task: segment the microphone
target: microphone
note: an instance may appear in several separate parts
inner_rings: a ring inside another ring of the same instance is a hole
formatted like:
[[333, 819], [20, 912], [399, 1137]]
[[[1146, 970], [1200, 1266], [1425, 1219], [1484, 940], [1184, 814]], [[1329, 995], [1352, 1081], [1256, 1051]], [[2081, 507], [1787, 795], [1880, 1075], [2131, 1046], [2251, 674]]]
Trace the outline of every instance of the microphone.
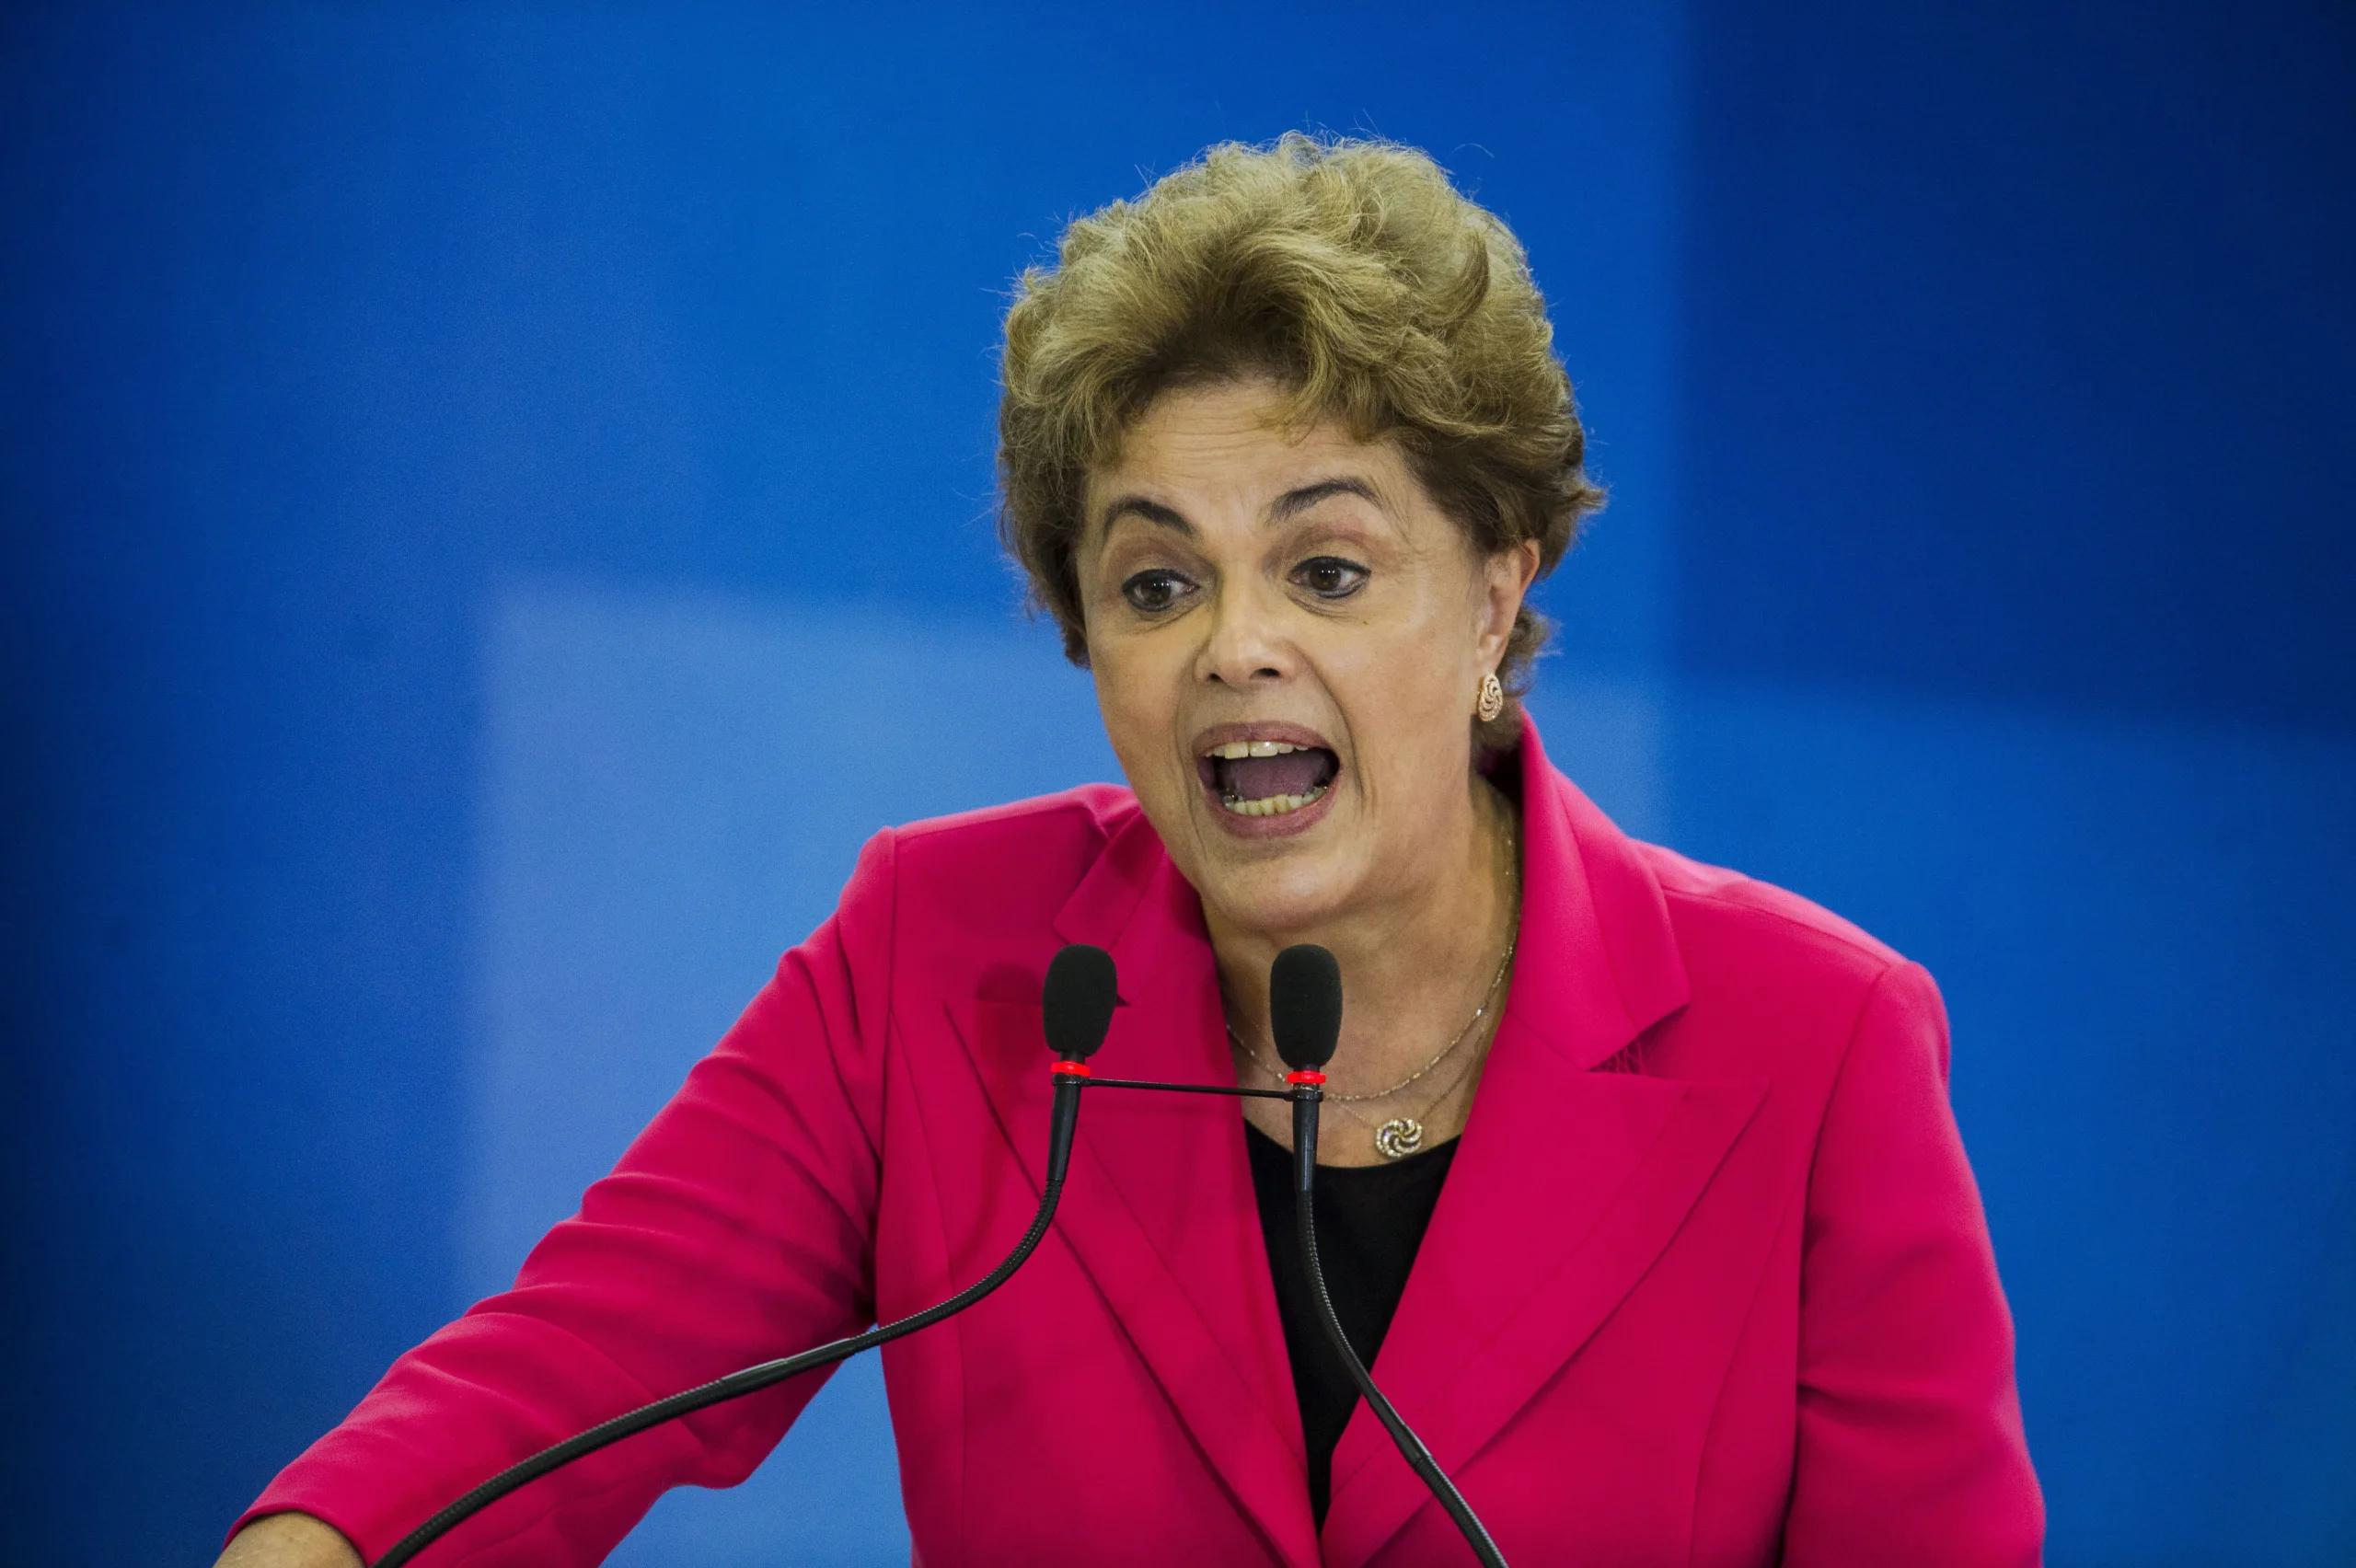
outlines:
[[[1313, 944], [1300, 944], [1280, 951], [1271, 969], [1269, 996], [1270, 1025], [1277, 1054], [1290, 1070], [1286, 1081], [1292, 1086], [1297, 1208], [1313, 1191], [1317, 1138], [1323, 1078], [1322, 1069], [1336, 1049], [1342, 1013], [1342, 990], [1337, 961], [1328, 950]], [[1311, 1252], [1312, 1292], [1322, 1300], [1323, 1294]]]
[[1328, 950], [1310, 943], [1285, 948], [1275, 960], [1270, 977], [1270, 1023], [1276, 1049], [1288, 1067], [1293, 1110], [1296, 1218], [1299, 1248], [1311, 1295], [1328, 1341], [1406, 1461], [1447, 1511], [1484, 1568], [1506, 1568], [1505, 1560], [1480, 1520], [1422, 1442], [1375, 1384], [1344, 1333], [1324, 1280], [1317, 1249], [1313, 1214], [1316, 1145], [1325, 1066], [1336, 1048], [1344, 1004], [1338, 963]]
[[1051, 1189], [1059, 1190], [1065, 1178], [1074, 1137], [1081, 1091], [1091, 1075], [1085, 1062], [1102, 1044], [1118, 1003], [1116, 965], [1108, 951], [1089, 944], [1068, 944], [1051, 960], [1042, 988], [1043, 1030], [1048, 1043], [1058, 1058], [1053, 1068], [1055, 1097], [1052, 1108], [1046, 1180]]
[[1104, 950], [1079, 943], [1058, 951], [1049, 965], [1042, 989], [1043, 1026], [1057, 1056], [1045, 1182], [1032, 1226], [1015, 1248], [987, 1276], [943, 1302], [871, 1331], [745, 1369], [621, 1414], [525, 1459], [486, 1481], [428, 1519], [378, 1559], [372, 1568], [401, 1568], [456, 1525], [513, 1492], [584, 1456], [680, 1416], [756, 1391], [940, 1322], [973, 1306], [1007, 1282], [1042, 1241], [1058, 1205], [1074, 1138], [1081, 1090], [1088, 1078], [1087, 1058], [1102, 1044], [1118, 1000], [1115, 963]]

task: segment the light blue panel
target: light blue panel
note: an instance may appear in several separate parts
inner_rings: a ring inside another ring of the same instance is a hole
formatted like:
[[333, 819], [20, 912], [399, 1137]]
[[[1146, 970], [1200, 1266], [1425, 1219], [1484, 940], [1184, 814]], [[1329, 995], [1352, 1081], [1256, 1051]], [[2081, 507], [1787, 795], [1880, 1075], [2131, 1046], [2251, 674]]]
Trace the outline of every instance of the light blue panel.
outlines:
[[2338, 1562], [2356, 1529], [2356, 1355], [2347, 1326], [2356, 1320], [2356, 1061], [2347, 1005], [2356, 937], [2356, 744], [2246, 730], [2161, 726], [1853, 700], [1766, 689], [1687, 685], [1677, 691], [1669, 727], [1670, 827], [1680, 849], [1765, 877], [1828, 905], [1930, 966], [1946, 991], [1955, 1028], [1954, 1089], [2017, 1320], [2026, 1417], [2049, 1497], [2055, 1564], [2269, 1564]]
[[[460, 1238], [468, 1298], [503, 1288], [536, 1237], [566, 1216], [768, 977], [779, 956], [827, 916], [860, 845], [879, 827], [1117, 776], [1085, 675], [1064, 663], [1047, 627], [919, 622], [905, 614], [643, 593], [536, 588], [500, 600], [486, 627], [487, 765], [479, 972], [480, 1053], [472, 1071], [470, 1161]], [[635, 1567], [907, 1562], [908, 1550], [880, 1375], [872, 1355], [840, 1372], [755, 1481], [731, 1493], [674, 1493], [614, 1559]]]

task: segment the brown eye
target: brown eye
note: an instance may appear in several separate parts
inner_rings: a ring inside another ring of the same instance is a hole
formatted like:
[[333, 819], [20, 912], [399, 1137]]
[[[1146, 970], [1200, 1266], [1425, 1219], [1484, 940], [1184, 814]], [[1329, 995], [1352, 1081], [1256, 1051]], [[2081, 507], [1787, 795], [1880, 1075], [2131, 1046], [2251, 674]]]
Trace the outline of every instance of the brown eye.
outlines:
[[1141, 613], [1153, 614], [1169, 609], [1193, 586], [1186, 578], [1172, 571], [1156, 568], [1136, 573], [1122, 584], [1122, 593], [1131, 605]]
[[1365, 567], [1342, 558], [1321, 556], [1305, 560], [1293, 571], [1292, 579], [1297, 584], [1321, 598], [1334, 600], [1347, 598], [1363, 586], [1369, 574]]

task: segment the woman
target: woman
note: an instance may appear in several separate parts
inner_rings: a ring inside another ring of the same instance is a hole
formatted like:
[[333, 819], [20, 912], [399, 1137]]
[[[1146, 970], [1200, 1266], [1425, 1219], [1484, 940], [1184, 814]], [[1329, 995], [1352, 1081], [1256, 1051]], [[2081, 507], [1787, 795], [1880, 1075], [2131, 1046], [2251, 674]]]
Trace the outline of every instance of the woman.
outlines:
[[[1553, 767], [1514, 699], [1545, 630], [1524, 599], [1593, 505], [1572, 398], [1519, 245], [1412, 150], [1292, 137], [1265, 151], [1230, 146], [1069, 228], [1056, 270], [1029, 273], [1008, 319], [1001, 425], [1006, 537], [1095, 687], [1131, 791], [1099, 787], [878, 835], [828, 922], [800, 948], [619, 1164], [496, 1297], [402, 1358], [352, 1415], [271, 1483], [225, 1562], [351, 1564], [514, 1459], [644, 1400], [930, 1303], [981, 1276], [1022, 1232], [1035, 1205], [1048, 1092], [1036, 999], [1045, 960], [1069, 940], [1112, 950], [1125, 999], [1102, 1057], [1126, 1077], [1273, 1083], [1265, 976], [1283, 946], [1315, 940], [1339, 956], [1347, 995], [1321, 1178], [1328, 1265], [1361, 1351], [1516, 1563], [2028, 1563], [2042, 1519], [2012, 1383], [2010, 1329], [1973, 1183], [1946, 1103], [1945, 1017], [1923, 971], [1793, 895], [1627, 840]], [[999, 1295], [883, 1353], [916, 1552], [924, 1563], [1410, 1563], [1462, 1561], [1464, 1548], [1323, 1353], [1292, 1272], [1281, 1106], [1188, 1096], [1091, 1097], [1056, 1233]], [[670, 1485], [743, 1480], [815, 1389], [807, 1378], [610, 1447], [478, 1516], [429, 1562], [595, 1562]]]

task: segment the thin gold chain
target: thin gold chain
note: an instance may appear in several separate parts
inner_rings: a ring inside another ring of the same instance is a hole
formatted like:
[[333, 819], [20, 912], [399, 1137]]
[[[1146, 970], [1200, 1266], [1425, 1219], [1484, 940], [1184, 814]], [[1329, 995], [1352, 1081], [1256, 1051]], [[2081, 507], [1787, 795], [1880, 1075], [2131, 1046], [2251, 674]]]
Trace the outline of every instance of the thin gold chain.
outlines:
[[[1450, 1056], [1474, 1031], [1489, 1011], [1510, 970], [1518, 948], [1519, 917], [1519, 872], [1517, 840], [1508, 823], [1507, 836], [1507, 859], [1515, 892], [1511, 928], [1506, 951], [1489, 987], [1469, 1020], [1442, 1050], [1403, 1081], [1386, 1090], [1348, 1094], [1326, 1092], [1326, 1102], [1345, 1105], [1389, 1098], [1405, 1090]], [[1238, 1032], [1232, 1020], [1226, 1020], [1226, 1029], [1230, 1040], [1270, 1077], [1280, 1079], [1286, 1076], [1286, 1069], [1272, 1063]]]
[[[1503, 961], [1482, 1003], [1461, 1032], [1440, 1052], [1406, 1078], [1386, 1090], [1351, 1094], [1328, 1093], [1323, 1097], [1330, 1103], [1345, 1104], [1392, 1097], [1411, 1087], [1454, 1053], [1485, 1016], [1511, 966], [1518, 937], [1509, 942]], [[1269, 1062], [1263, 1055], [1241, 1037], [1230, 1021], [1227, 1026], [1229, 1035], [1257, 1065], [1278, 1079], [1284, 1078], [1287, 1070]]]
[[[1420, 1125], [1462, 1089], [1481, 1062], [1481, 1055], [1470, 1053], [1444, 1086], [1419, 1113], [1405, 1118]], [[1337, 1108], [1368, 1131], [1379, 1135], [1382, 1126], [1400, 1118], [1390, 1116], [1378, 1123], [1369, 1114], [1348, 1105], [1341, 1105]]]

